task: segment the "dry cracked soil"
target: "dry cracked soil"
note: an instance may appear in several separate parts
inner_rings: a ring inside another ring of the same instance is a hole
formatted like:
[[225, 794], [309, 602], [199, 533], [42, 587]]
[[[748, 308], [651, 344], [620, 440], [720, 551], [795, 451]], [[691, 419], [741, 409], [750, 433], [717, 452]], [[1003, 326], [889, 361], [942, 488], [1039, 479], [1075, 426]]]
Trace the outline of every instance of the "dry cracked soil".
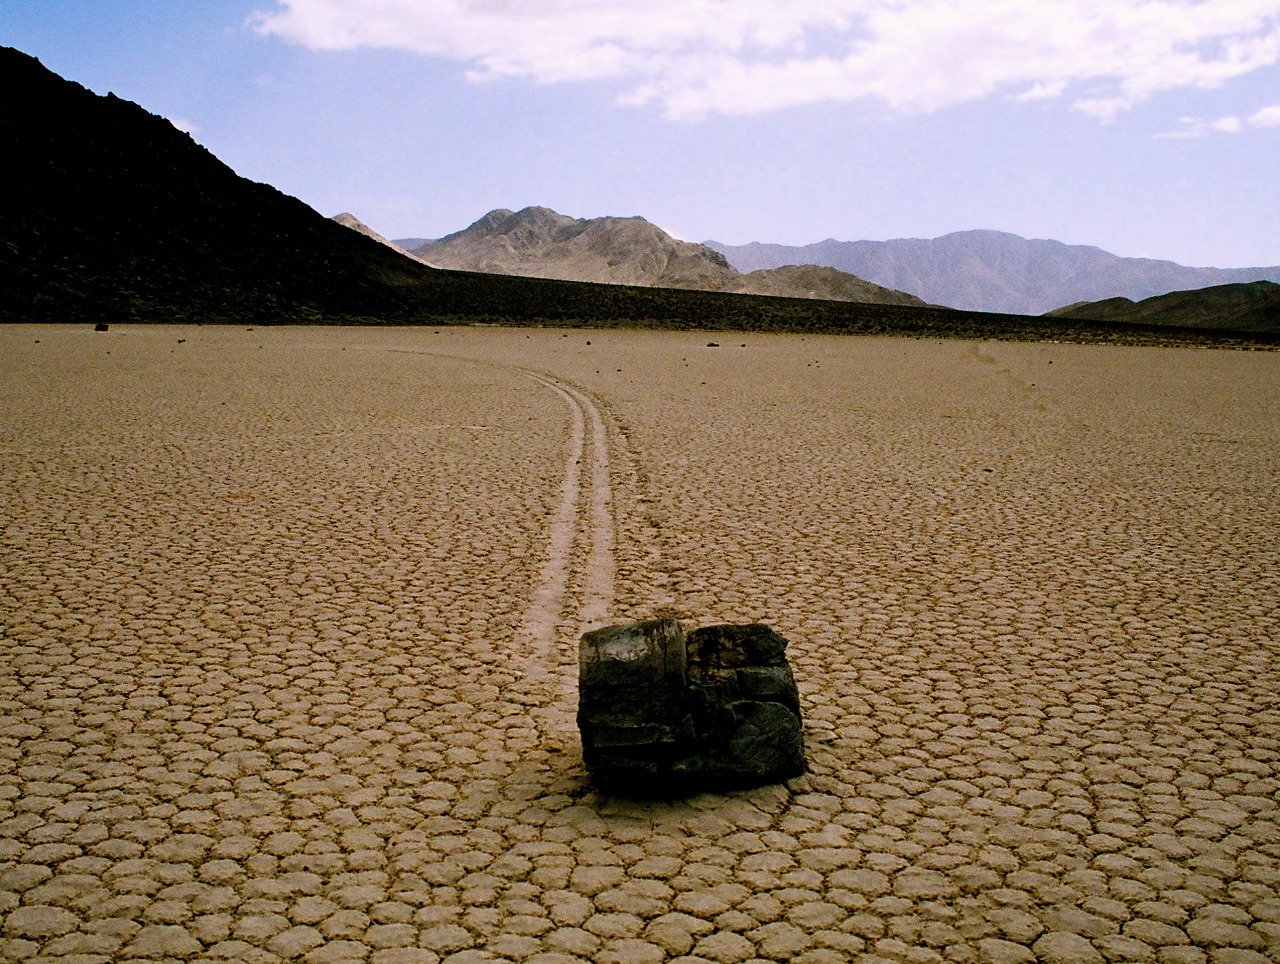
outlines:
[[[5, 326], [0, 332], [0, 479], [0, 960], [45, 964], [193, 961], [426, 964], [708, 961], [1251, 964], [1280, 960], [1280, 528], [1276, 521], [1280, 354], [1044, 344], [577, 330], [84, 327]], [[811, 773], [781, 786], [671, 800], [634, 801], [598, 795], [585, 782], [574, 723], [577, 634], [593, 625], [658, 615], [703, 623], [765, 621], [787, 636], [802, 695]]]

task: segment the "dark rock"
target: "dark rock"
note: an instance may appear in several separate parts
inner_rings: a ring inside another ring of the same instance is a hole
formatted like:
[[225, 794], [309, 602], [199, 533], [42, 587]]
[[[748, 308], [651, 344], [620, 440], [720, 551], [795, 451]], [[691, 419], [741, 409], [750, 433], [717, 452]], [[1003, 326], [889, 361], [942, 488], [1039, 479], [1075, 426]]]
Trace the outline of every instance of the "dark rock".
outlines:
[[585, 761], [592, 778], [602, 789], [654, 796], [775, 783], [805, 772], [802, 722], [796, 684], [785, 654], [787, 641], [764, 624], [705, 626], [686, 635], [677, 620], [664, 619], [606, 627], [583, 635], [580, 648], [580, 699], [578, 717]]
[[103, 322], [99, 322], [95, 324], [94, 329], [95, 332], [104, 332], [109, 330], [109, 325]]

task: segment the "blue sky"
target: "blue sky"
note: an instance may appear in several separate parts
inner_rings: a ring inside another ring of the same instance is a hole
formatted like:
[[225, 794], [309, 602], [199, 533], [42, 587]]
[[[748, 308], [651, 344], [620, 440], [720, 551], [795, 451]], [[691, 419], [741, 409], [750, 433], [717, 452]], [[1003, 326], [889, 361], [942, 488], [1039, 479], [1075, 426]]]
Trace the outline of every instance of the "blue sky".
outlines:
[[1280, 264], [1280, 0], [179, 0], [4, 0], [0, 42], [37, 56], [51, 69], [99, 93], [114, 92], [172, 120], [241, 174], [295, 195], [327, 216], [348, 210], [388, 237], [435, 237], [460, 229], [492, 208], [541, 204], [576, 217], [640, 214], [681, 238], [739, 243], [928, 237], [982, 227], [1102, 247], [1118, 254], [1224, 267]]

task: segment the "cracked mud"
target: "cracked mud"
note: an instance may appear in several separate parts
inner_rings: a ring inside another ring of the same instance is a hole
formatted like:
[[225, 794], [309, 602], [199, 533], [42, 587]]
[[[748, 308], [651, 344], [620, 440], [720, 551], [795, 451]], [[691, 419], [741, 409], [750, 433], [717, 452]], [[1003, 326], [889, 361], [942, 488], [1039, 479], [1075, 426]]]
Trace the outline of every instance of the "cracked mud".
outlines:
[[[1276, 525], [1280, 377], [1275, 354], [1085, 346], [752, 336], [667, 333], [438, 329], [7, 328], [0, 331], [0, 473], [4, 492], [0, 578], [0, 960], [72, 964], [198, 960], [427, 964], [709, 961], [1249, 964], [1280, 960], [1280, 529]], [[656, 804], [600, 796], [586, 786], [573, 719], [577, 635], [585, 626], [664, 615], [700, 622], [767, 622], [787, 637], [801, 692], [811, 773], [781, 786]]]

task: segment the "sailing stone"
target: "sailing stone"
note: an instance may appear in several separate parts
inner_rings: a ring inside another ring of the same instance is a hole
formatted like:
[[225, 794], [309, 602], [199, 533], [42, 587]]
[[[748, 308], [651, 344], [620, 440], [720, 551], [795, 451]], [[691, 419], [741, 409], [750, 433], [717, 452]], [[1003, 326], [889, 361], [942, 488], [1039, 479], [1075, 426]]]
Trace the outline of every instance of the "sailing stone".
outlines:
[[660, 619], [605, 627], [583, 635], [580, 646], [579, 722], [584, 760], [594, 782], [603, 790], [648, 796], [665, 796], [696, 791], [740, 788], [780, 782], [805, 772], [802, 720], [796, 683], [785, 654], [788, 641], [764, 624], [707, 626], [686, 634], [675, 619]]

